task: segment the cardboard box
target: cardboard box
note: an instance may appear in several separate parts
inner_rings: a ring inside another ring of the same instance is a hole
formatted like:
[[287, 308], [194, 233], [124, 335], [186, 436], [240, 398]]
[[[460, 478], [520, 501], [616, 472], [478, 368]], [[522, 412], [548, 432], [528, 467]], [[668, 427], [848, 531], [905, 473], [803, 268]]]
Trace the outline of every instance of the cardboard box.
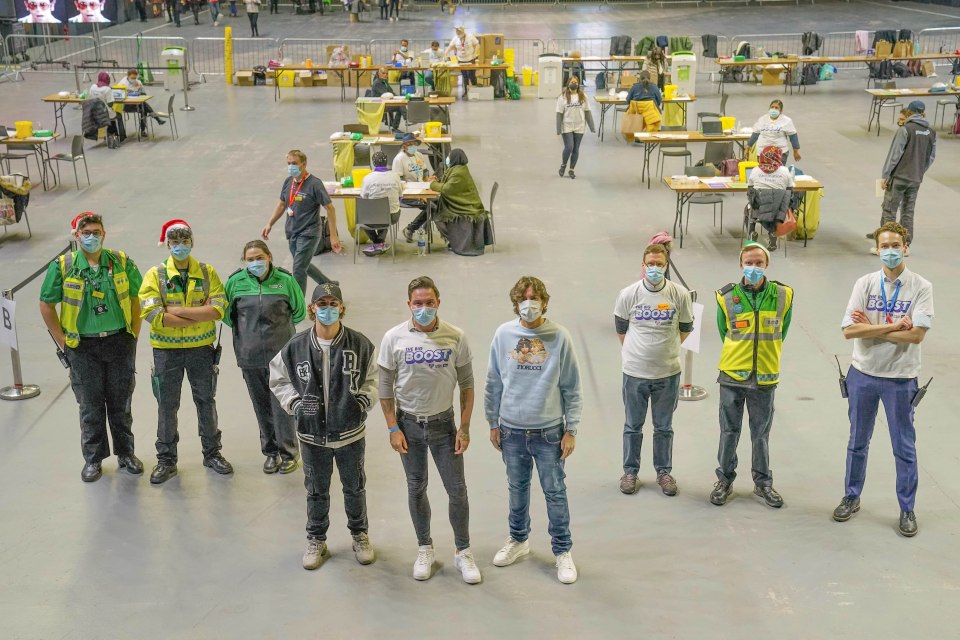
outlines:
[[476, 87], [470, 87], [468, 94], [469, 101], [490, 101], [494, 100], [494, 89], [490, 86], [480, 86]]
[[783, 80], [782, 75], [786, 68], [785, 65], [779, 64], [775, 64], [764, 67], [762, 72], [761, 81], [761, 85], [783, 85]]
[[477, 36], [480, 43], [479, 55], [479, 61], [483, 63], [489, 63], [495, 53], [501, 59], [503, 59], [505, 46], [505, 39], [503, 34], [481, 34]]
[[636, 75], [629, 71], [624, 71], [621, 75], [620, 81], [619, 85], [618, 90], [629, 90], [638, 80]]
[[306, 87], [313, 86], [313, 75], [311, 71], [297, 71], [297, 79], [299, 86]]
[[252, 71], [238, 71], [235, 75], [238, 86], [255, 86], [253, 75]]

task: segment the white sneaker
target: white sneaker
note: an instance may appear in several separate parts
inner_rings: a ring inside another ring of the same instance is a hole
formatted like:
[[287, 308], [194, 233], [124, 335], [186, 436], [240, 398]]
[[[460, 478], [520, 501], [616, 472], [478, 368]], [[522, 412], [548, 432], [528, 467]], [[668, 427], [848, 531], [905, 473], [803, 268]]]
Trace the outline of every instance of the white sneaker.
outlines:
[[463, 580], [469, 584], [477, 584], [481, 582], [482, 577], [479, 569], [476, 564], [471, 551], [468, 548], [461, 551], [456, 552], [455, 557], [455, 566], [461, 573]]
[[370, 543], [369, 538], [367, 533], [363, 532], [353, 536], [353, 548], [357, 561], [362, 565], [367, 565], [372, 563], [375, 558], [375, 552]]
[[307, 548], [302, 557], [302, 564], [304, 569], [313, 570], [319, 568], [323, 561], [323, 558], [328, 555], [328, 550], [325, 542], [314, 539], [307, 539]]
[[504, 547], [499, 550], [495, 556], [493, 563], [495, 566], [502, 567], [508, 566], [512, 564], [521, 557], [529, 554], [529, 541], [518, 542], [511, 537], [507, 542]]
[[571, 552], [567, 551], [556, 556], [556, 565], [558, 573], [558, 579], [561, 583], [570, 584], [575, 583], [578, 577], [578, 572], [573, 560]]
[[417, 580], [425, 581], [431, 577], [434, 560], [434, 550], [432, 545], [418, 546], [418, 555], [413, 570], [413, 577]]

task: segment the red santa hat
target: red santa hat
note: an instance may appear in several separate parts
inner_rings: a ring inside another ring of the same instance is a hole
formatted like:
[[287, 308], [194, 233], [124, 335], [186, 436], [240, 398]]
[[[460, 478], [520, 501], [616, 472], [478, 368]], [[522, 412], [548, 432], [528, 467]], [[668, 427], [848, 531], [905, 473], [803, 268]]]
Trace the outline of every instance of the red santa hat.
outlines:
[[175, 229], [186, 229], [192, 233], [192, 229], [186, 221], [178, 219], [168, 220], [162, 227], [160, 239], [157, 246], [163, 246], [167, 243], [169, 232]]
[[92, 212], [87, 211], [79, 214], [71, 221], [71, 230], [76, 233], [77, 227], [80, 221], [81, 220], [86, 217], [96, 215]]

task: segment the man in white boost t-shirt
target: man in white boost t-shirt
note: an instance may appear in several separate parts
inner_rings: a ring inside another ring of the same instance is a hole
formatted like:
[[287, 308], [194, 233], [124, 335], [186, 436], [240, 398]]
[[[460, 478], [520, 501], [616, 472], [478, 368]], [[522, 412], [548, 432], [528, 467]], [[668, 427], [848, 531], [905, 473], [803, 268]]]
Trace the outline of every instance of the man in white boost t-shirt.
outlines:
[[[454, 533], [456, 549], [454, 561], [465, 582], [475, 584], [482, 580], [470, 549], [469, 532], [469, 511], [463, 456], [470, 443], [469, 432], [474, 400], [472, 357], [464, 331], [436, 317], [440, 303], [439, 292], [432, 278], [420, 276], [408, 284], [408, 307], [412, 317], [388, 331], [382, 341], [379, 356], [381, 405], [389, 431], [391, 447], [400, 454], [407, 480], [409, 508], [418, 540], [418, 554], [413, 570], [413, 578], [426, 581], [432, 575], [434, 552], [430, 529], [431, 510], [427, 494], [428, 478], [428, 454], [432, 454], [438, 472], [449, 497], [449, 516]], [[453, 392], [458, 385], [460, 389], [460, 428], [457, 429], [453, 404]]]
[[931, 326], [934, 315], [932, 284], [906, 268], [903, 259], [908, 231], [896, 222], [887, 222], [875, 232], [876, 245], [883, 265], [882, 270], [862, 276], [855, 284], [841, 325], [845, 339], [854, 340], [852, 363], [846, 378], [850, 432], [846, 459], [845, 496], [832, 515], [839, 523], [849, 520], [860, 508], [860, 498], [865, 480], [868, 450], [880, 402], [884, 407], [896, 463], [896, 492], [900, 506], [899, 533], [906, 537], [913, 537], [918, 531], [914, 508], [918, 479], [914, 414], [920, 369], [921, 343]]
[[626, 416], [623, 435], [623, 475], [620, 481], [620, 491], [626, 494], [635, 494], [639, 487], [637, 475], [639, 471], [643, 424], [650, 404], [654, 426], [653, 463], [657, 473], [657, 483], [666, 496], [675, 496], [678, 487], [672, 475], [672, 418], [678, 402], [680, 377], [680, 345], [693, 329], [692, 300], [688, 289], [664, 278], [668, 261], [663, 245], [649, 245], [644, 251], [644, 278], [621, 290], [614, 311], [615, 328], [621, 343], [622, 369], [623, 373], [622, 392]]

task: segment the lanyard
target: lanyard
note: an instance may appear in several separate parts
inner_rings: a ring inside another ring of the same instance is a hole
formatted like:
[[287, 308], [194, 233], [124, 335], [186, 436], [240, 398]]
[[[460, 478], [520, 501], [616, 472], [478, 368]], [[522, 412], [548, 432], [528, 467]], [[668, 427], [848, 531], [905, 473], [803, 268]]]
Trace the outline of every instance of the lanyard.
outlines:
[[300, 182], [297, 187], [296, 193], [293, 189], [293, 181], [291, 181], [291, 186], [289, 192], [288, 207], [292, 209], [293, 202], [301, 189], [305, 181], [309, 174], [306, 174]]
[[894, 294], [890, 303], [887, 302], [887, 298], [885, 290], [885, 285], [883, 276], [881, 274], [881, 279], [880, 283], [882, 300], [884, 308], [885, 318], [887, 324], [892, 324], [892, 318], [891, 313], [897, 301], [901, 285], [899, 278], [896, 282], [896, 288]]

